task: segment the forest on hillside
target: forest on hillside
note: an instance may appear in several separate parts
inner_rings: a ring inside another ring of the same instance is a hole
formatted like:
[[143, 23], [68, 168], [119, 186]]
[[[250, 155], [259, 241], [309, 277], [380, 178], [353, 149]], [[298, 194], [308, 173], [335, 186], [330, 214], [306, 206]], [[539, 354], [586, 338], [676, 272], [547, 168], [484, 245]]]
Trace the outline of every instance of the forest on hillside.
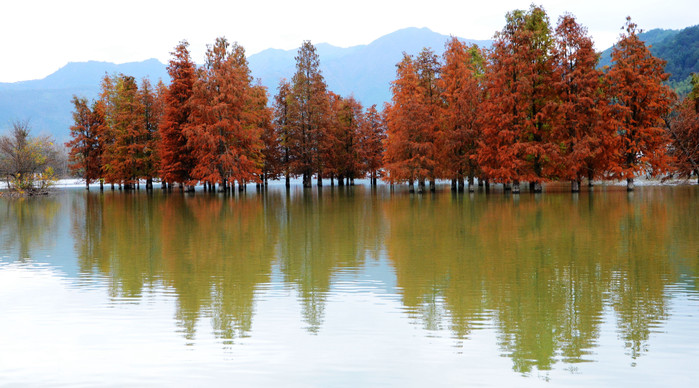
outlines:
[[699, 103], [699, 79], [693, 78], [693, 91], [680, 99], [665, 83], [669, 78], [664, 61], [655, 57], [639, 36], [637, 26], [629, 19], [612, 53], [612, 65], [601, 70], [588, 31], [570, 15], [561, 16], [554, 27], [544, 9], [534, 6], [527, 10], [513, 10], [489, 51], [450, 38], [441, 58], [428, 47], [416, 56], [405, 55], [396, 66], [396, 79], [391, 83], [392, 100], [383, 107], [364, 107], [351, 96], [339, 96], [328, 89], [319, 66], [320, 59], [314, 46], [306, 40], [297, 53], [295, 73], [281, 82], [269, 101], [267, 89], [252, 80], [243, 47], [220, 37], [208, 48], [204, 65], [197, 68], [190, 56], [186, 40], [177, 45], [168, 66], [171, 83], [154, 85], [123, 74], [104, 76], [99, 99], [91, 101], [74, 96], [74, 124], [71, 128], [70, 157], [72, 170], [86, 181], [122, 185], [129, 190], [145, 179], [148, 189], [157, 178], [170, 190], [174, 185], [190, 192], [199, 183], [209, 190], [231, 191], [236, 183], [243, 190], [249, 182], [264, 186], [269, 180], [302, 177], [303, 187], [310, 187], [314, 176], [319, 187], [327, 180], [331, 184], [352, 184], [355, 179], [369, 176], [373, 185], [380, 178], [392, 184], [405, 183], [419, 191], [434, 190], [436, 180], [451, 180], [453, 190], [473, 189], [475, 182], [499, 183], [516, 194], [525, 181], [533, 192], [540, 191], [546, 182], [571, 181], [571, 190], [578, 191], [583, 181], [626, 179], [630, 191], [637, 176], [699, 176]]

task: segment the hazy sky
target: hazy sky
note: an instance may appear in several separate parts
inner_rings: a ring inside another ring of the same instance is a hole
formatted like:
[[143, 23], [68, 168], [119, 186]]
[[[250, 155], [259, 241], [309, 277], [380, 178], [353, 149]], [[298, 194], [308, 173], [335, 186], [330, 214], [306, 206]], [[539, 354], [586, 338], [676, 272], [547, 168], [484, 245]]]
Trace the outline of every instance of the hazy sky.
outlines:
[[[244, 1], [178, 0], [159, 1], [139, 0], [102, 1], [98, 0], [2, 0], [0, 7], [0, 48], [3, 52], [0, 62], [0, 83], [42, 78], [69, 62], [95, 60], [120, 63], [155, 58], [166, 63], [173, 48], [181, 39], [187, 39], [195, 62], [202, 62], [206, 44], [212, 43], [217, 36], [224, 36], [243, 45], [249, 55], [268, 48], [292, 49], [308, 38], [314, 43], [324, 42], [343, 47], [368, 43], [383, 35], [404, 27], [427, 27], [439, 33], [474, 39], [488, 39], [503, 26], [505, 13], [513, 9], [527, 9], [533, 1], [497, 0], [462, 1], [440, 0], [356, 0], [339, 2], [330, 0], [248, 0]], [[598, 49], [604, 49], [615, 42], [628, 15], [643, 29], [666, 28], [679, 29], [699, 23], [699, 0], [608, 0], [562, 1], [549, 0], [533, 2], [544, 6], [553, 24], [562, 13], [571, 12], [589, 29]]]

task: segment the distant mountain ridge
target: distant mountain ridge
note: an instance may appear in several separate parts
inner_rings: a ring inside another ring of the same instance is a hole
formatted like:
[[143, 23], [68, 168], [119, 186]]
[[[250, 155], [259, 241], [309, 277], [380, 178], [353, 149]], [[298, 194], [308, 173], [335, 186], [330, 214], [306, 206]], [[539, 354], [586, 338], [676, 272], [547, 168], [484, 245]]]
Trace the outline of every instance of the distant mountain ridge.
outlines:
[[[0, 83], [0, 134], [8, 129], [14, 120], [28, 120], [35, 133], [51, 134], [59, 141], [68, 141], [72, 107], [70, 100], [74, 94], [91, 99], [98, 97], [100, 83], [105, 74], [128, 74], [139, 80], [147, 76], [154, 84], [160, 79], [169, 83], [166, 65], [153, 58], [145, 61], [120, 64], [93, 61], [68, 64], [43, 79], [10, 83]], [[315, 44], [321, 63], [321, 68], [329, 89], [343, 96], [353, 95], [365, 105], [376, 104], [380, 106], [390, 99], [389, 83], [395, 78], [395, 64], [399, 62], [403, 51], [415, 55], [424, 47], [430, 47], [440, 56], [449, 37], [424, 28], [406, 28], [381, 37], [369, 44], [343, 48], [324, 43]], [[296, 50], [268, 49], [248, 57], [252, 75], [267, 87], [270, 97], [276, 93], [279, 82], [282, 78], [290, 79], [294, 74]], [[492, 42], [487, 40], [476, 40], [462, 39], [467, 42], [489, 47]]]
[[[147, 76], [154, 84], [160, 79], [169, 83], [166, 65], [153, 58], [145, 61], [120, 64], [93, 61], [68, 64], [44, 79], [11, 83], [0, 83], [0, 133], [5, 132], [15, 120], [28, 120], [35, 134], [51, 134], [60, 142], [68, 141], [72, 107], [70, 101], [74, 94], [92, 99], [98, 95], [100, 82], [105, 74], [124, 73], [140, 79]], [[343, 96], [353, 95], [366, 106], [376, 104], [380, 107], [390, 99], [390, 83], [395, 77], [395, 66], [402, 57], [402, 53], [417, 54], [424, 47], [430, 47], [439, 55], [443, 54], [445, 44], [449, 37], [424, 28], [406, 28], [381, 37], [368, 44], [343, 48], [324, 43], [315, 44], [320, 60], [321, 68], [329, 89]], [[652, 45], [651, 50], [654, 54], [669, 61], [666, 70], [673, 73], [673, 82], [686, 83], [686, 74], [699, 71], [699, 25], [679, 30], [650, 30], [640, 35], [647, 44]], [[294, 74], [296, 50], [268, 49], [248, 57], [252, 75], [267, 87], [270, 97], [276, 93], [280, 78], [290, 79]], [[600, 67], [611, 64], [611, 48], [602, 52]], [[491, 47], [492, 40], [472, 40], [459, 38], [469, 43], [473, 43], [483, 47]]]

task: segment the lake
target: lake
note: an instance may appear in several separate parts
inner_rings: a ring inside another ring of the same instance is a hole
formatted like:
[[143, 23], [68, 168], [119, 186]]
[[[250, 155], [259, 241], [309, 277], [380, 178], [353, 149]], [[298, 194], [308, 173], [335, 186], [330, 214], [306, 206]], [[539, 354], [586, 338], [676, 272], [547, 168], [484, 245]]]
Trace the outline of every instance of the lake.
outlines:
[[552, 189], [543, 194], [451, 193], [445, 185], [435, 194], [409, 194], [405, 188], [359, 186], [305, 191], [299, 187], [272, 186], [264, 193], [253, 189], [233, 195], [131, 192], [61, 189], [52, 197], [0, 200], [0, 386], [273, 386], [296, 387], [589, 386], [692, 387], [699, 379], [699, 191], [696, 186], [642, 187], [628, 194], [624, 187], [602, 186], [576, 195]]

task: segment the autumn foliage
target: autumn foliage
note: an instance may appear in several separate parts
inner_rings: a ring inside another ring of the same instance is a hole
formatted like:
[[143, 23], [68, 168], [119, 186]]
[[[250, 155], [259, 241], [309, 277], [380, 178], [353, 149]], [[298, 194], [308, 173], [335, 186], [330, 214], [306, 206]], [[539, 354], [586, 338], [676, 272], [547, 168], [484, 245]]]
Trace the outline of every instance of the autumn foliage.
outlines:
[[207, 49], [204, 64], [198, 68], [190, 57], [186, 40], [175, 46], [168, 68], [170, 83], [157, 85], [122, 74], [104, 76], [99, 98], [92, 103], [75, 96], [70, 159], [72, 169], [89, 183], [99, 181], [132, 188], [144, 179], [148, 188], [156, 178], [169, 188], [176, 184], [191, 191], [199, 183], [209, 190], [229, 191], [237, 184], [242, 191], [249, 182], [261, 185], [283, 177], [288, 188], [292, 178], [300, 177], [303, 187], [310, 187], [314, 176], [319, 187], [326, 180], [343, 185], [368, 176], [375, 186], [379, 177], [392, 184], [405, 182], [421, 191], [434, 190], [437, 179], [451, 181], [453, 190], [474, 190], [475, 183], [500, 183], [518, 193], [522, 182], [528, 182], [532, 191], [541, 191], [545, 182], [570, 181], [572, 191], [579, 191], [582, 180], [626, 179], [631, 190], [636, 176], [674, 173], [685, 178], [698, 173], [697, 120], [699, 87], [670, 111], [675, 96], [665, 84], [664, 62], [652, 56], [630, 19], [613, 51], [611, 68], [597, 68], [599, 56], [587, 31], [571, 14], [562, 15], [554, 29], [542, 7], [532, 6], [527, 10], [507, 12], [505, 27], [495, 34], [493, 46], [488, 51], [450, 37], [440, 57], [427, 47], [415, 56], [404, 53], [390, 87], [392, 98], [380, 112], [375, 105], [365, 109], [354, 96], [341, 96], [328, 90], [316, 48], [306, 40], [298, 50], [295, 70], [288, 80], [282, 79], [273, 96], [252, 77], [243, 47], [220, 37]]

